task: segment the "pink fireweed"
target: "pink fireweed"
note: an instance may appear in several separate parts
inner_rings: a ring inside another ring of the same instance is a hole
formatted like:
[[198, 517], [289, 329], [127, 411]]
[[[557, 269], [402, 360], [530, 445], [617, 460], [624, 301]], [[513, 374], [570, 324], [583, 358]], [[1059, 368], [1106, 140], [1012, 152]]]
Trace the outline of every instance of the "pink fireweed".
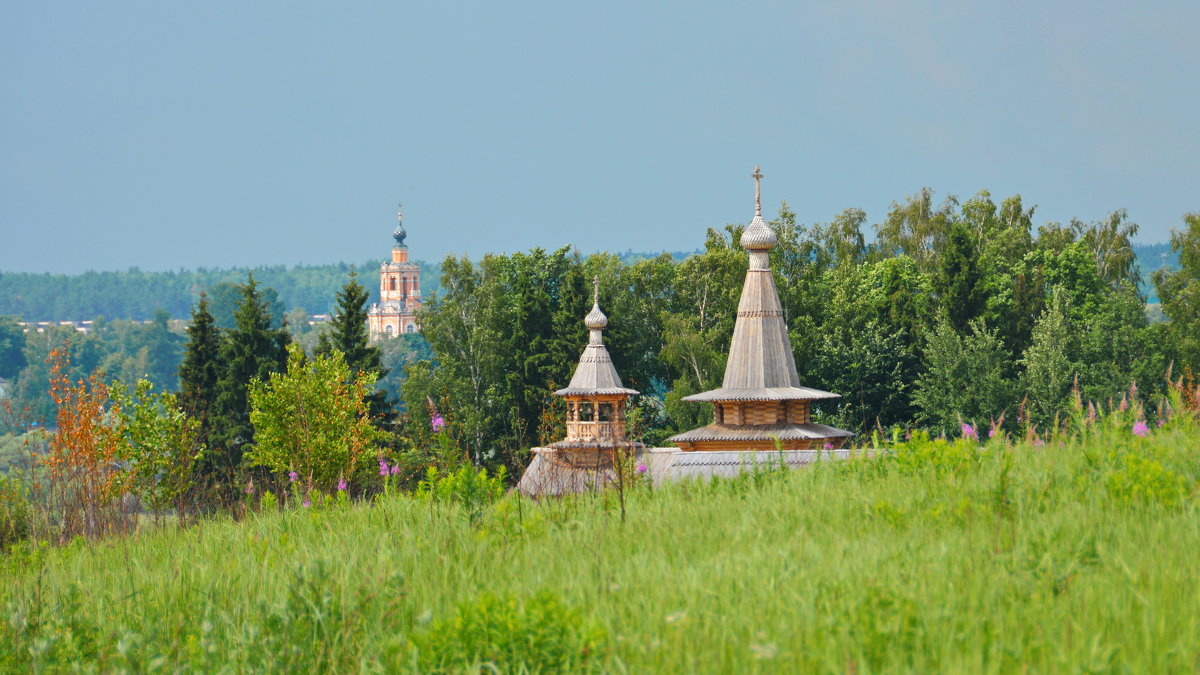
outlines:
[[975, 429], [969, 424], [963, 422], [961, 431], [963, 438], [974, 439], [978, 440], [978, 435]]
[[302, 506], [306, 508], [311, 506], [311, 501], [310, 497], [306, 496], [302, 502]]
[[432, 416], [431, 423], [431, 427], [434, 432], [439, 432], [443, 430], [445, 426], [445, 422], [443, 417], [439, 414]]
[[389, 469], [388, 465], [386, 461], [381, 459], [379, 462], [379, 471], [380, 475], [385, 477], [389, 475]]
[[642, 474], [646, 473], [648, 469], [647, 468], [645, 464], [638, 464], [636, 468], [637, 472]]
[[348, 486], [347, 482], [344, 478], [340, 478], [337, 487], [338, 492], [343, 492], [347, 490]]
[[289, 471], [288, 475], [290, 482], [296, 482], [298, 479], [298, 473], [294, 471]]
[[1139, 420], [1132, 426], [1132, 434], [1143, 437], [1149, 435], [1149, 428], [1145, 421]]
[[400, 467], [397, 465], [392, 465], [390, 469], [391, 476], [392, 475], [398, 475], [400, 472]]
[[823, 449], [827, 450], [831, 450], [835, 448], [834, 447], [832, 443], [828, 441], [824, 443]]

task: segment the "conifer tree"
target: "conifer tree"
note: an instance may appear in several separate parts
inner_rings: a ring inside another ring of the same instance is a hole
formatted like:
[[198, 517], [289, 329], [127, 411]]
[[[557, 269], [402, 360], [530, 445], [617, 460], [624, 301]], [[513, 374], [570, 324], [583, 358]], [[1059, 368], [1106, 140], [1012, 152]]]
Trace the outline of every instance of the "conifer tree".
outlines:
[[[382, 366], [381, 349], [368, 344], [367, 303], [370, 294], [357, 280], [357, 273], [351, 272], [350, 278], [337, 295], [337, 307], [331, 320], [329, 330], [320, 335], [316, 351], [318, 355], [329, 355], [335, 350], [342, 353], [345, 363], [354, 379], [365, 373], [373, 373], [377, 381], [389, 372]], [[375, 390], [367, 396], [371, 419], [379, 426], [383, 426], [391, 415], [391, 406], [384, 391]]]
[[933, 288], [939, 297], [943, 313], [955, 330], [962, 335], [967, 331], [970, 321], [984, 311], [984, 300], [980, 287], [981, 273], [979, 267], [977, 252], [967, 228], [961, 224], [956, 224], [951, 227], [945, 243], [945, 249], [938, 258], [936, 270], [932, 280]]
[[245, 446], [253, 441], [253, 427], [250, 421], [247, 386], [254, 377], [265, 381], [271, 373], [282, 372], [286, 364], [286, 348], [290, 338], [286, 330], [272, 327], [271, 312], [251, 273], [247, 283], [241, 286], [242, 301], [235, 313], [235, 328], [227, 333], [220, 352], [223, 368], [217, 387], [215, 435], [210, 455], [214, 468], [230, 477], [240, 463]]
[[222, 362], [220, 353], [221, 347], [221, 335], [209, 310], [207, 294], [202, 292], [198, 302], [193, 308], [183, 360], [179, 368], [180, 404], [189, 417], [199, 421], [199, 441], [211, 448], [213, 436], [213, 416], [215, 409]]

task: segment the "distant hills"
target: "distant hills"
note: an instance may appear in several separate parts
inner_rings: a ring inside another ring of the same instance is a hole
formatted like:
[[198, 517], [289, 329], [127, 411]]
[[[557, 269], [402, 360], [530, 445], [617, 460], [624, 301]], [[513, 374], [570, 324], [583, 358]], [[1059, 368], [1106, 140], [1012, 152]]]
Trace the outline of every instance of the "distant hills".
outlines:
[[[371, 292], [373, 302], [378, 294], [378, 270], [381, 260], [371, 260], [358, 265], [338, 263], [324, 265], [270, 266], [150, 272], [134, 268], [124, 271], [89, 271], [74, 275], [0, 272], [0, 315], [13, 315], [28, 321], [74, 321], [98, 318], [144, 320], [151, 319], [157, 309], [165, 309], [172, 318], [187, 318], [201, 290], [211, 290], [218, 285], [243, 283], [251, 272], [261, 285], [275, 289], [282, 304], [288, 309], [301, 308], [310, 314], [326, 314], [334, 307], [336, 293], [345, 284], [353, 267], [358, 271], [360, 282]], [[1142, 289], [1151, 303], [1157, 302], [1151, 280], [1152, 273], [1161, 267], [1176, 268], [1179, 259], [1166, 243], [1133, 245], [1142, 274]], [[420, 266], [421, 291], [425, 297], [438, 290], [441, 264], [416, 261]], [[627, 264], [662, 254], [630, 251], [616, 254]], [[694, 252], [671, 252], [673, 259], [682, 260]]]

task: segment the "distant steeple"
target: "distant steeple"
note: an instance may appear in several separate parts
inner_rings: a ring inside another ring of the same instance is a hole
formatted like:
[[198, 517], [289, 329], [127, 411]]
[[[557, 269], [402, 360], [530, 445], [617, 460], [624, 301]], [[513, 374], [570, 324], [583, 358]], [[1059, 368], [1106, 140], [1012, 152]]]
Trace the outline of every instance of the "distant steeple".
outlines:
[[406, 231], [402, 222], [403, 216], [402, 203], [397, 206], [397, 219], [398, 223], [396, 228], [393, 232], [393, 236], [396, 241], [398, 247], [402, 248], [406, 246], [404, 241], [406, 237]]

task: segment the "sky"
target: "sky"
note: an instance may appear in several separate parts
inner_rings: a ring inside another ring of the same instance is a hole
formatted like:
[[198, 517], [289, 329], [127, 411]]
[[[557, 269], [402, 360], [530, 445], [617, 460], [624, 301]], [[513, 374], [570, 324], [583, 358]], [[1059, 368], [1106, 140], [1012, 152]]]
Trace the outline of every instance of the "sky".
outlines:
[[388, 256], [397, 203], [403, 202], [411, 256], [421, 260], [574, 245], [582, 252], [691, 250], [702, 246], [706, 228], [747, 222], [753, 214], [753, 166], [762, 165], [764, 209], [773, 214], [785, 199], [804, 223], [826, 223], [845, 208], [862, 208], [872, 224], [923, 186], [964, 200], [986, 188], [997, 202], [1016, 193], [1036, 208], [1034, 222], [1095, 221], [1122, 207], [1140, 227], [1139, 242], [1164, 242], [1186, 212], [1200, 211], [1200, 2], [975, 2], [656, 2], [308, 2], [15, 2], [0, 2], [0, 271], [67, 272], [359, 262]]

